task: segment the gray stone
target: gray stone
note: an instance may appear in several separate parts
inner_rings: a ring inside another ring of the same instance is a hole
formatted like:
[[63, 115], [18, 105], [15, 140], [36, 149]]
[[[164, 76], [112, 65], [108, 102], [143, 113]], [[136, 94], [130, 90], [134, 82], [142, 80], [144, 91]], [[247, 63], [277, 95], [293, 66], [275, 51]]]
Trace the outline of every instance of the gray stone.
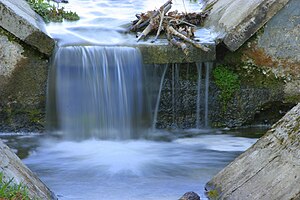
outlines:
[[283, 200], [300, 199], [300, 147], [300, 104], [298, 104], [279, 121], [255, 144], [244, 153], [237, 158], [224, 169], [215, 176], [211, 181], [207, 183], [206, 189], [208, 190], [208, 194], [214, 194], [213, 199], [221, 199], [236, 200], [240, 199], [247, 200], [267, 200], [274, 199]]
[[197, 193], [193, 192], [187, 192], [178, 200], [200, 200], [200, 197]]
[[25, 57], [21, 54], [24, 52], [23, 47], [19, 44], [15, 42], [11, 41], [10, 42], [6, 36], [1, 36], [0, 34], [0, 50], [1, 48], [0, 55], [0, 77], [4, 78], [5, 77], [11, 76], [12, 73], [16, 67], [18, 62], [22, 59]]
[[273, 17], [266, 25], [263, 30], [263, 34], [259, 38], [258, 43], [258, 47], [263, 48], [266, 53], [271, 56], [280, 59], [290, 59], [296, 62], [300, 62], [300, 5], [299, 0], [290, 0], [288, 4]]
[[0, 140], [0, 167], [2, 173], [3, 173], [5, 181], [11, 180], [13, 177], [13, 182], [17, 184], [21, 183], [27, 187], [28, 189], [28, 194], [31, 199], [44, 199], [42, 200], [51, 199], [57, 199], [55, 196], [39, 178], [28, 169], [16, 155]]
[[[206, 23], [206, 27], [214, 27], [216, 31], [221, 32], [220, 36], [225, 44], [231, 51], [235, 51], [249, 39], [253, 35], [269, 20], [290, 0], [218, 0], [214, 6], [210, 14]], [[208, 2], [212, 2], [215, 0], [211, 0]]]
[[38, 15], [33, 11], [25, 0], [0, 0], [0, 26], [6, 30], [11, 33], [16, 37], [28, 44], [38, 49], [42, 53], [47, 55], [51, 55], [55, 44], [54, 40], [47, 35], [44, 28], [44, 23], [39, 15]]

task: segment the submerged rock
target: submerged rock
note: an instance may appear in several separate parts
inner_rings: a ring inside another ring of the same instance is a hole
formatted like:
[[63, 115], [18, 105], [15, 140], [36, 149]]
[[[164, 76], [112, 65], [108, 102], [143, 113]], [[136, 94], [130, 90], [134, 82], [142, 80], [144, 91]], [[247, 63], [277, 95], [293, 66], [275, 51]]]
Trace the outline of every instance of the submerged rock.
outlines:
[[187, 192], [178, 200], [200, 200], [200, 198], [198, 194], [194, 192]]
[[20, 183], [25, 186], [27, 187], [28, 195], [31, 199], [44, 199], [42, 200], [51, 199], [57, 199], [55, 196], [39, 178], [28, 169], [16, 155], [0, 140], [0, 169], [3, 174], [5, 180], [7, 180], [7, 181], [12, 179], [12, 182], [19, 184]]
[[300, 103], [299, 103], [279, 121], [254, 145], [215, 176], [206, 186], [207, 194], [210, 199], [224, 199], [263, 200], [278, 199], [283, 200], [300, 199], [300, 147]]

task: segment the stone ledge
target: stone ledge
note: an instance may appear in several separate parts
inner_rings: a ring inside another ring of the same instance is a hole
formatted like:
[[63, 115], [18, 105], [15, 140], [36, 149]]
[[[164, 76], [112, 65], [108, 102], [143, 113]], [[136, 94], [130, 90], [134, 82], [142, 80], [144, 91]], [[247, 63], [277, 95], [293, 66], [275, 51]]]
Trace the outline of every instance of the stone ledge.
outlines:
[[190, 48], [188, 55], [185, 55], [181, 49], [172, 46], [167, 44], [147, 45], [139, 45], [137, 46], [140, 50], [142, 54], [143, 58], [143, 62], [146, 64], [156, 64], [177, 63], [188, 63], [203, 62], [214, 61], [216, 57], [216, 52], [215, 45], [211, 43], [212, 44], [204, 44], [211, 50], [207, 52], [197, 48], [191, 47]]
[[[206, 23], [206, 26], [210, 27], [214, 27], [216, 31], [221, 32], [222, 37], [223, 41], [228, 48], [232, 51], [237, 50], [246, 41], [268, 22], [273, 16], [289, 2], [289, 0], [218, 0], [214, 6], [212, 10]], [[215, 1], [214, 0], [210, 0], [209, 2]]]
[[49, 56], [52, 54], [53, 49], [55, 45], [55, 41], [50, 37], [46, 33], [44, 29], [44, 23], [39, 15], [34, 12], [27, 3], [26, 1], [22, 0], [14, 1], [16, 0], [0, 0], [0, 26], [6, 30], [11, 33], [16, 37], [28, 44], [38, 49], [40, 52]]

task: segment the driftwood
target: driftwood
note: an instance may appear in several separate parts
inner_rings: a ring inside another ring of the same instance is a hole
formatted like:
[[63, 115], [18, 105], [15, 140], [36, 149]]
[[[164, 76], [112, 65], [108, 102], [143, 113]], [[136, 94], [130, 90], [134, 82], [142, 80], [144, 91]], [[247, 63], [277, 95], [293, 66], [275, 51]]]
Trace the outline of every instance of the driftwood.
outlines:
[[168, 0], [166, 3], [161, 6], [158, 10], [150, 11], [136, 15], [137, 19], [132, 24], [128, 30], [132, 32], [137, 32], [137, 41], [144, 39], [149, 35], [156, 32], [155, 38], [150, 42], [155, 42], [158, 38], [162, 32], [166, 33], [168, 39], [171, 44], [176, 46], [182, 49], [186, 55], [188, 51], [188, 46], [191, 45], [204, 51], [208, 51], [211, 50], [198, 42], [194, 40], [194, 32], [196, 27], [202, 25], [206, 17], [207, 17], [215, 2], [207, 5], [203, 11], [198, 13], [180, 13], [177, 11], [173, 11], [169, 12], [172, 6], [172, 0]]
[[199, 48], [203, 50], [204, 51], [209, 51], [210, 49], [206, 47], [205, 47], [202, 45], [193, 40], [181, 33], [175, 30], [172, 26], [168, 26], [168, 29], [167, 30], [170, 34], [179, 38], [186, 42], [191, 44], [197, 48]]

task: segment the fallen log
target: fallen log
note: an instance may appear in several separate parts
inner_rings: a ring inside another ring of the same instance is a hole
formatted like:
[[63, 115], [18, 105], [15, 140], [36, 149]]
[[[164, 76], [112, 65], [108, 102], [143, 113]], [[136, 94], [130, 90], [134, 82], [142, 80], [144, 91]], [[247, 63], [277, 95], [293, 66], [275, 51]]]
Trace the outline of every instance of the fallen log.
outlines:
[[153, 23], [154, 24], [152, 19], [151, 19], [149, 24], [148, 25], [144, 30], [138, 37], [137, 41], [139, 41], [144, 38], [153, 30], [153, 25], [154, 27]]
[[210, 51], [210, 49], [206, 47], [205, 46], [200, 44], [193, 40], [189, 38], [175, 30], [172, 26], [168, 26], [167, 32], [168, 30], [169, 34], [173, 35], [191, 44], [197, 48], [202, 49], [202, 50], [208, 52], [206, 51]]
[[183, 51], [185, 55], [188, 55], [188, 49], [187, 45], [183, 42], [181, 42], [177, 40], [174, 38], [173, 38], [169, 40], [171, 44], [172, 44], [177, 47], [179, 47]]
[[171, 8], [172, 0], [168, 0], [165, 4], [161, 6], [159, 10], [155, 10], [151, 16], [146, 20], [140, 22], [136, 24], [130, 28], [130, 31], [135, 31], [149, 24], [152, 17], [153, 18], [154, 18], [158, 16], [159, 14], [160, 13], [164, 11], [164, 13], [167, 13]]
[[164, 18], [165, 12], [164, 10], [163, 10], [160, 16], [160, 20], [159, 27], [157, 31], [156, 38], [155, 36], [154, 40], [150, 41], [153, 43], [156, 41], [159, 36], [161, 31], [163, 27], [162, 26]]

